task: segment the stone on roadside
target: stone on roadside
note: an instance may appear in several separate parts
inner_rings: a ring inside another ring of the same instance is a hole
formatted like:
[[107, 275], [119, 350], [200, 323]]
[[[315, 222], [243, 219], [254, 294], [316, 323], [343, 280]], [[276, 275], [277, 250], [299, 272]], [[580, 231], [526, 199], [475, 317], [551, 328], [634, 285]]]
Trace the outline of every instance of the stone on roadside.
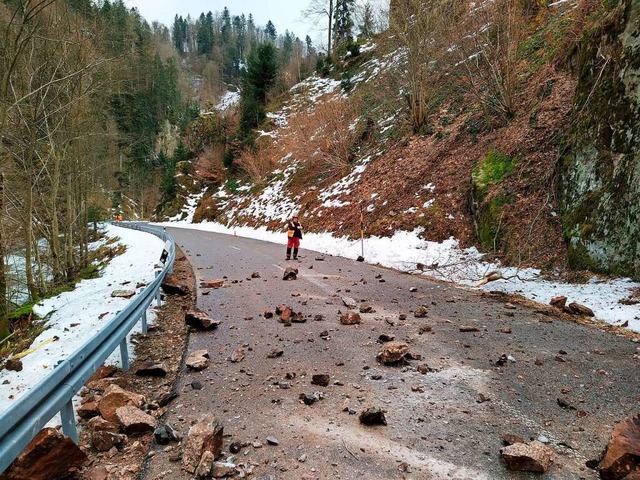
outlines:
[[144, 404], [144, 396], [126, 390], [116, 385], [112, 385], [106, 389], [103, 397], [100, 401], [98, 406], [101, 416], [109, 422], [118, 423], [118, 419], [116, 413], [116, 409], [127, 406], [140, 407]]
[[182, 463], [183, 470], [194, 474], [205, 452], [210, 452], [214, 459], [219, 456], [222, 448], [223, 438], [223, 427], [214, 415], [206, 415], [202, 420], [190, 428], [183, 450]]
[[82, 418], [87, 420], [97, 416], [100, 414], [98, 407], [98, 402], [92, 401], [94, 402], [87, 402], [81, 405], [76, 411], [78, 417]]
[[360, 423], [364, 425], [370, 426], [379, 425], [387, 425], [387, 423], [384, 410], [379, 407], [372, 407], [365, 410], [360, 414], [359, 419]]
[[298, 269], [291, 267], [289, 267], [284, 270], [283, 276], [283, 280], [287, 281], [292, 280], [296, 280], [297, 278], [298, 273]]
[[154, 431], [157, 422], [155, 418], [136, 407], [130, 406], [125, 406], [117, 409], [116, 412], [116, 416], [120, 425], [122, 425], [124, 432], [128, 435], [139, 435]]
[[254, 272], [251, 274], [251, 278], [255, 279], [260, 278], [261, 278], [261, 276], [259, 272]]
[[357, 312], [351, 311], [344, 313], [340, 318], [340, 320], [341, 324], [346, 325], [354, 325], [362, 323], [361, 322], [361, 318], [360, 316]]
[[200, 287], [203, 288], [215, 288], [213, 289], [222, 288], [224, 285], [224, 280], [218, 279], [214, 280], [202, 281], [200, 283]]
[[509, 446], [518, 443], [525, 443], [525, 440], [521, 437], [517, 435], [511, 434], [504, 434], [500, 437], [502, 441], [505, 446]]
[[277, 438], [273, 436], [268, 436], [266, 439], [267, 443], [270, 445], [275, 446], [279, 445], [279, 442]]
[[107, 431], [113, 433], [120, 433], [120, 427], [117, 423], [108, 421], [101, 417], [93, 417], [87, 422], [86, 427], [89, 431]]
[[244, 349], [242, 348], [238, 348], [232, 353], [230, 357], [230, 361], [233, 363], [238, 363], [245, 359], [246, 354]]
[[611, 439], [606, 449], [600, 465], [600, 475], [603, 480], [616, 480], [629, 478], [625, 476], [632, 472], [640, 472], [640, 415], [626, 419], [615, 426], [612, 432]]
[[342, 301], [344, 305], [345, 306], [350, 309], [355, 309], [358, 307], [358, 303], [352, 298], [348, 297], [342, 297]]
[[181, 284], [174, 276], [169, 276], [162, 282], [161, 286], [162, 290], [168, 295], [186, 296], [190, 293], [190, 289], [185, 285]]
[[199, 371], [206, 369], [209, 365], [209, 355], [207, 350], [196, 350], [189, 355], [185, 363], [187, 367], [192, 370]]
[[173, 441], [178, 441], [181, 439], [181, 435], [169, 424], [165, 424], [157, 428], [154, 432], [154, 437], [156, 442], [160, 445], [166, 445]]
[[111, 297], [114, 298], [122, 298], [129, 299], [133, 297], [136, 293], [135, 291], [129, 290], [115, 290], [111, 292]]
[[570, 303], [567, 308], [571, 311], [570, 312], [576, 315], [580, 315], [584, 316], [593, 317], [595, 316], [593, 310], [583, 305], [579, 304], [575, 302]]
[[360, 313], [364, 313], [365, 314], [370, 313], [374, 313], [375, 312], [372, 306], [368, 304], [362, 304], [359, 309]]
[[459, 331], [463, 333], [478, 332], [481, 330], [477, 327], [473, 326], [461, 326], [460, 328], [459, 326]]
[[386, 365], [395, 364], [405, 360], [405, 356], [409, 353], [409, 348], [406, 343], [395, 341], [385, 343], [382, 347], [376, 358], [379, 362]]
[[276, 314], [280, 315], [280, 320], [278, 320], [282, 323], [290, 323], [292, 317], [294, 313], [291, 307], [287, 306], [279, 306], [276, 310]]
[[220, 323], [221, 322], [212, 320], [205, 312], [199, 311], [189, 311], [185, 313], [185, 321], [186, 325], [193, 327], [200, 330], [212, 330], [217, 328]]
[[66, 437], [53, 428], [45, 428], [39, 432], [12, 464], [4, 473], [2, 477], [7, 480], [48, 480], [68, 477], [80, 470], [87, 460], [87, 456], [70, 438]]
[[284, 354], [284, 350], [280, 349], [273, 349], [267, 356], [267, 358], [276, 358], [280, 357]]
[[317, 394], [313, 393], [302, 393], [299, 395], [299, 399], [305, 404], [309, 406], [310, 406], [317, 402], [320, 398]]
[[565, 308], [568, 298], [565, 296], [556, 296], [551, 299], [550, 304], [550, 305], [555, 307], [561, 309], [561, 310]]
[[423, 306], [418, 306], [414, 312], [414, 317], [417, 318], [424, 318], [428, 316], [428, 311], [427, 307]]
[[533, 441], [529, 443], [518, 443], [502, 448], [500, 451], [501, 456], [509, 470], [516, 471], [524, 471], [542, 473], [546, 472], [552, 464], [553, 458], [553, 451], [548, 447], [538, 441]]
[[91, 445], [96, 451], [101, 452], [106, 452], [117, 446], [122, 444], [126, 442], [126, 437], [123, 435], [106, 431], [96, 431], [91, 434]]

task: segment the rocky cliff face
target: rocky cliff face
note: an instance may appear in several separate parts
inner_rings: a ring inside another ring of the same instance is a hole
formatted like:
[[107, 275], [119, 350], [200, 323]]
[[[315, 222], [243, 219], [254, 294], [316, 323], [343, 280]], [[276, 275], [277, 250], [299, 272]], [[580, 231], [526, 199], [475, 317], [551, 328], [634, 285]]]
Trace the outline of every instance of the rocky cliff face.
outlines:
[[569, 244], [569, 260], [572, 267], [640, 277], [640, 0], [622, 0], [619, 6], [587, 33], [577, 54], [579, 81], [576, 93], [574, 122], [567, 146], [560, 163], [559, 197], [565, 236]]

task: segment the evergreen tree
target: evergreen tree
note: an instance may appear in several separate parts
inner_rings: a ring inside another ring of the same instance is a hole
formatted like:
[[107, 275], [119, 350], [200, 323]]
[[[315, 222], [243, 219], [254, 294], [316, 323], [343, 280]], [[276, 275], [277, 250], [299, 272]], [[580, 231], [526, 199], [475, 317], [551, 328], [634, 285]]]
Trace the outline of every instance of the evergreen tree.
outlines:
[[315, 55], [315, 48], [312, 41], [311, 37], [307, 34], [305, 41], [306, 52], [306, 56], [311, 56]]
[[334, 48], [338, 49], [346, 44], [353, 41], [352, 31], [354, 26], [352, 18], [352, 13], [354, 8], [355, 0], [336, 0], [336, 4], [334, 14], [334, 25], [333, 29], [334, 37]]
[[373, 9], [370, 2], [366, 2], [362, 8], [360, 12], [358, 25], [359, 33], [358, 38], [368, 39], [372, 38], [375, 32], [375, 19]]
[[242, 79], [242, 111], [240, 128], [242, 136], [245, 138], [249, 136], [253, 128], [257, 127], [265, 118], [265, 108], [267, 100], [267, 95], [271, 87], [275, 84], [278, 74], [277, 49], [272, 43], [268, 42], [260, 45], [251, 51], [248, 60], [247, 70]]
[[268, 40], [274, 43], [277, 37], [277, 32], [275, 26], [271, 20], [269, 20], [266, 25], [265, 29], [265, 33], [267, 37]]

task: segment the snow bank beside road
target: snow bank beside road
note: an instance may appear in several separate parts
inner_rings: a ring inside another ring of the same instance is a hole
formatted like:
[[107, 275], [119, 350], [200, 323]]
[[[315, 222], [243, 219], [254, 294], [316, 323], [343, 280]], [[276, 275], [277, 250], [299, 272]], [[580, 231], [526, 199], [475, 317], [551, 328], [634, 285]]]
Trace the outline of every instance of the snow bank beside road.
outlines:
[[[49, 373], [60, 361], [65, 359], [77, 350], [131, 301], [121, 298], [111, 298], [111, 293], [115, 290], [141, 290], [135, 288], [137, 282], [148, 283], [155, 279], [154, 266], [160, 257], [164, 242], [158, 238], [143, 232], [107, 225], [106, 230], [107, 237], [118, 237], [120, 243], [126, 246], [126, 252], [112, 259], [105, 268], [100, 278], [84, 280], [77, 284], [74, 290], [40, 302], [33, 310], [41, 317], [48, 317], [46, 323], [47, 329], [33, 341], [31, 348], [41, 346], [21, 359], [24, 369], [19, 372], [4, 370], [0, 371], [0, 412], [4, 411], [17, 399], [21, 397]], [[119, 365], [119, 350], [106, 363]], [[106, 239], [91, 245], [92, 250], [106, 243]], [[154, 322], [155, 316], [151, 310], [147, 317], [150, 323]], [[131, 333], [140, 332], [138, 324]], [[134, 354], [130, 345], [130, 355]]]

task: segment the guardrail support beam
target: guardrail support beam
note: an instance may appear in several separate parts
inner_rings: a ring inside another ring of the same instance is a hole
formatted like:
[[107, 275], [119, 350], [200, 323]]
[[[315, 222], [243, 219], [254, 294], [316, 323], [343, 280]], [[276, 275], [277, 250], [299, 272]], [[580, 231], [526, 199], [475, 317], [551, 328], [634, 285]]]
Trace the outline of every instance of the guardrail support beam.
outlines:
[[73, 403], [71, 399], [64, 406], [60, 411], [62, 427], [63, 433], [68, 437], [75, 443], [78, 444], [78, 437]]
[[121, 341], [120, 346], [121, 361], [122, 365], [122, 370], [125, 371], [129, 370], [130, 366], [128, 350], [127, 341], [126, 335], [125, 338]]
[[141, 320], [141, 329], [143, 334], [145, 334], [148, 332], [147, 321], [147, 314], [146, 310], [142, 313]]

